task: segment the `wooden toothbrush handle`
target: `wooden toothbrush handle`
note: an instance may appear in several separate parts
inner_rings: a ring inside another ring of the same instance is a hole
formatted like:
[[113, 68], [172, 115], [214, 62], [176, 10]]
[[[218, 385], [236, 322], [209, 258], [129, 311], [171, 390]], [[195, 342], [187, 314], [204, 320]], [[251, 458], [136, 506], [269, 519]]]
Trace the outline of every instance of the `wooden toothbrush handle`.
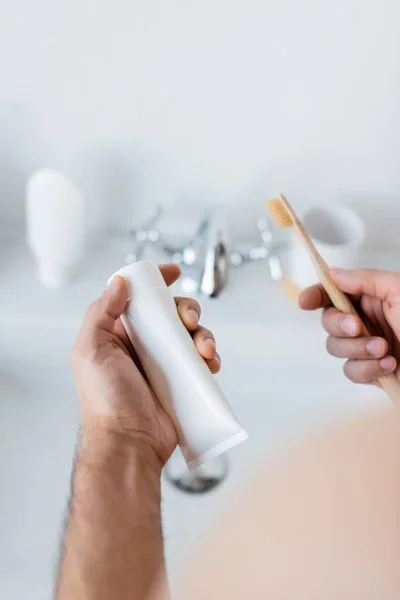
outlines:
[[[319, 268], [319, 273], [321, 282], [324, 288], [336, 309], [344, 313], [353, 315], [360, 318], [359, 314], [352, 303], [350, 299], [345, 293], [341, 291], [323, 269]], [[396, 408], [400, 408], [400, 383], [395, 374], [388, 375], [378, 379], [379, 384], [388, 396]], [[371, 335], [367, 327], [363, 321], [362, 323], [362, 336], [369, 336]]]

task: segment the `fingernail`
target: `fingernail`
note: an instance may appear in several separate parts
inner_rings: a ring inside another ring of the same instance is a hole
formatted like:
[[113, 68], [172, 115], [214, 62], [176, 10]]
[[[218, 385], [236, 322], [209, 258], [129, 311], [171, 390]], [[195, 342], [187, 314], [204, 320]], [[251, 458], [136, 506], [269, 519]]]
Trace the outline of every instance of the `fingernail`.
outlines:
[[206, 344], [211, 348], [214, 350], [216, 348], [216, 344], [214, 340], [215, 339], [210, 338], [206, 338], [204, 342]]
[[380, 365], [383, 370], [392, 371], [393, 371], [396, 365], [396, 362], [394, 358], [390, 356], [386, 356], [380, 361]]
[[192, 318], [195, 319], [196, 322], [198, 322], [199, 318], [199, 316], [196, 310], [192, 308], [191, 308], [187, 311], [189, 315], [191, 315]]
[[217, 362], [221, 365], [221, 359], [218, 353], [216, 353], [214, 359], [218, 361]]
[[384, 344], [383, 340], [375, 339], [368, 342], [367, 341], [366, 347], [367, 351], [370, 355], [378, 357], [381, 356], [384, 351]]
[[357, 324], [355, 318], [351, 316], [347, 316], [342, 320], [341, 324], [341, 328], [344, 333], [354, 336], [357, 332]]
[[119, 278], [119, 276], [115, 276], [109, 281], [108, 290], [112, 291], [116, 291], [119, 287], [120, 283]]

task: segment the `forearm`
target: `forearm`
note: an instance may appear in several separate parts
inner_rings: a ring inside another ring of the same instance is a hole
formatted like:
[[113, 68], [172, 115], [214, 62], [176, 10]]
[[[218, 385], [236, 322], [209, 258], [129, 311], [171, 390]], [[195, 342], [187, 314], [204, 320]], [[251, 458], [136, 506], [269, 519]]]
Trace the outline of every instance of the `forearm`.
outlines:
[[160, 468], [155, 457], [150, 450], [129, 438], [123, 439], [113, 434], [95, 429], [87, 430], [83, 429], [74, 478], [70, 520], [68, 527], [57, 595], [57, 600], [110, 600], [115, 598], [119, 600], [139, 598], [145, 600], [152, 597], [154, 590], [165, 578], [160, 506]]

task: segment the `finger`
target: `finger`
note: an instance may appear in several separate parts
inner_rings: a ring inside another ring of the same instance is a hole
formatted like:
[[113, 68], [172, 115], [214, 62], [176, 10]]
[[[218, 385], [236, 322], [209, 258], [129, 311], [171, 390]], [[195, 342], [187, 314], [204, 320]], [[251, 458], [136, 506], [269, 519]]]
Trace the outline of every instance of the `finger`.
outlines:
[[329, 298], [322, 285], [318, 284], [305, 289], [301, 292], [299, 298], [299, 305], [301, 309], [306, 310], [315, 310], [321, 308], [326, 308], [332, 304]]
[[355, 337], [361, 334], [362, 330], [362, 323], [359, 317], [344, 314], [333, 307], [331, 307], [324, 310], [322, 317], [322, 324], [325, 330], [332, 336], [341, 338], [348, 337]]
[[218, 353], [216, 353], [214, 358], [212, 359], [206, 359], [206, 362], [210, 370], [213, 374], [217, 374], [220, 370], [221, 366], [221, 359]]
[[385, 271], [370, 269], [353, 270], [335, 269], [330, 270], [333, 281], [345, 292], [358, 295], [364, 294], [378, 298], [382, 301], [392, 301], [400, 296], [400, 275], [398, 274]]
[[200, 326], [196, 331], [193, 336], [193, 340], [200, 355], [204, 358], [210, 360], [214, 358], [216, 354], [216, 344], [214, 336], [211, 331], [204, 327]]
[[175, 300], [177, 307], [178, 312], [181, 319], [184, 324], [189, 331], [195, 331], [197, 328], [201, 313], [201, 309], [200, 305], [195, 299], [189, 298], [176, 297]]
[[109, 332], [113, 331], [115, 322], [125, 310], [128, 298], [128, 290], [125, 279], [117, 274], [111, 280], [108, 288], [98, 300], [93, 303], [86, 314], [83, 325], [83, 329], [93, 329], [91, 330], [101, 329]]
[[178, 265], [172, 263], [168, 264], [159, 265], [159, 269], [168, 287], [171, 285], [180, 278], [181, 271]]
[[114, 332], [131, 354], [135, 353], [134, 352], [134, 349], [130, 340], [123, 325], [121, 320], [117, 319], [114, 326]]
[[[121, 311], [122, 301], [121, 299], [121, 305], [116, 306], [114, 323], [113, 327], [114, 331], [125, 345], [131, 350], [133, 350], [132, 346], [123, 326], [118, 318], [126, 308], [126, 299]], [[180, 276], [180, 268], [176, 265], [171, 263], [158, 266], [163, 277], [168, 286], [172, 285]], [[114, 301], [116, 292], [120, 299], [123, 285], [127, 295], [128, 293], [126, 280], [122, 277], [116, 274], [110, 282], [109, 290], [102, 295], [107, 297], [109, 301], [110, 297], [109, 292], [114, 290]], [[94, 314], [97, 310], [97, 305], [103, 303], [103, 296], [99, 301], [95, 302], [89, 310], [89, 311], [94, 319]], [[108, 331], [111, 324], [111, 322], [109, 322], [107, 327]], [[113, 285], [116, 289], [112, 288]]]
[[349, 379], [355, 383], [373, 383], [379, 378], [394, 372], [397, 366], [395, 358], [387, 355], [387, 356], [380, 360], [350, 360], [345, 363], [344, 368], [344, 373]]
[[359, 360], [363, 359], [382, 358], [388, 353], [388, 344], [385, 339], [377, 337], [358, 337], [353, 339], [349, 338], [340, 338], [329, 336], [326, 344], [328, 352], [333, 356], [339, 358], [355, 359]]

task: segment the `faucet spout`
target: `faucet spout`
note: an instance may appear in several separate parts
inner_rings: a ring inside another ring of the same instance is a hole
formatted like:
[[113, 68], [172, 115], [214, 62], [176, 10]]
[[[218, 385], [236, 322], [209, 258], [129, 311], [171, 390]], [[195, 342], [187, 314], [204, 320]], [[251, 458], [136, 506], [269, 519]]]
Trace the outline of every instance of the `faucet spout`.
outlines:
[[229, 256], [227, 247], [226, 228], [220, 212], [209, 219], [207, 243], [204, 261], [204, 268], [201, 279], [200, 286], [200, 291], [204, 294], [210, 297], [218, 297], [227, 284], [229, 267]]

